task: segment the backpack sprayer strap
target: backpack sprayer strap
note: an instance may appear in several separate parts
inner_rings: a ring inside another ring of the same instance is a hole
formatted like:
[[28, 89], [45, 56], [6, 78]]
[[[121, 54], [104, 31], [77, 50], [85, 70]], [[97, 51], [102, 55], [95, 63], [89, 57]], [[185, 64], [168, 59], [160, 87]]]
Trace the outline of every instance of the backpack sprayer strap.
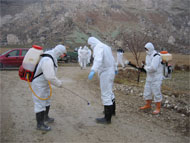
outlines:
[[49, 96], [46, 98], [42, 98], [36, 95], [36, 94], [33, 90], [30, 83], [28, 78], [29, 76], [27, 73], [27, 81], [30, 88], [32, 92], [38, 99], [43, 100], [48, 100], [52, 95], [52, 89], [51, 85], [49, 81], [48, 82], [50, 89], [50, 96]]
[[[52, 59], [54, 66], [55, 67], [57, 68], [57, 65], [56, 65], [54, 60], [52, 56], [48, 54], [42, 54], [41, 57], [48, 57]], [[42, 75], [43, 73], [43, 72], [37, 75], [38, 76], [33, 77], [33, 80], [38, 77]], [[34, 74], [36, 72], [38, 65], [37, 65], [34, 71]]]
[[[158, 53], [156, 53], [152, 56], [154, 57], [158, 55], [159, 56], [161, 55]], [[164, 62], [162, 61], [161, 60], [161, 64], [164, 65]]]
[[161, 56], [160, 55], [159, 53], [156, 53], [152, 56], [155, 57], [157, 55]]
[[55, 67], [57, 68], [57, 65], [56, 65], [54, 60], [52, 56], [49, 54], [42, 54], [41, 57], [47, 57], [51, 58], [53, 62]]

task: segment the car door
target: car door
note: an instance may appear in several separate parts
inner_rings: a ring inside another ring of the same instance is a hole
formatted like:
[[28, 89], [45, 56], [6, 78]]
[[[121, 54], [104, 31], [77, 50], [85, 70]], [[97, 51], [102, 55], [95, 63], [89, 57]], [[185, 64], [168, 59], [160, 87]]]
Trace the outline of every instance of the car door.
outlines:
[[6, 55], [5, 62], [5, 66], [8, 67], [18, 67], [19, 66], [18, 61], [20, 51], [18, 48], [17, 50], [13, 50], [7, 53]]
[[19, 54], [18, 61], [18, 66], [22, 65], [22, 64], [24, 57], [26, 54], [28, 50], [29, 49], [21, 49]]

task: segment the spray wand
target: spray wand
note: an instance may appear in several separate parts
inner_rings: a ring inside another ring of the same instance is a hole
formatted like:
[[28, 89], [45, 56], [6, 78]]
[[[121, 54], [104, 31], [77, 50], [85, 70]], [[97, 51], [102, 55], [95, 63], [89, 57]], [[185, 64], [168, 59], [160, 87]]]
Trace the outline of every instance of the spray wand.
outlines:
[[64, 89], [70, 92], [74, 95], [78, 97], [87, 102], [87, 105], [90, 105], [90, 102], [86, 99], [83, 97], [82, 97], [79, 95], [68, 89], [64, 87], [63, 86]]
[[135, 68], [136, 69], [140, 70], [141, 72], [145, 72], [146, 74], [146, 70], [144, 68], [144, 66], [143, 66], [140, 68], [130, 62], [130, 61], [127, 60], [123, 63], [126, 65], [128, 65]]

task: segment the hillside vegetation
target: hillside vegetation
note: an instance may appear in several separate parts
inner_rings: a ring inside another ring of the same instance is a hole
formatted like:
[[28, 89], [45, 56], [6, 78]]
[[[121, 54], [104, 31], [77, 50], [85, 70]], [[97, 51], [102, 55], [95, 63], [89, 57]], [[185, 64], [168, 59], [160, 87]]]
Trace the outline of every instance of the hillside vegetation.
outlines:
[[[120, 36], [121, 32], [133, 33], [132, 32], [148, 34], [148, 36], [158, 41], [156, 46], [159, 50], [164, 49], [173, 52], [177, 52], [189, 54], [190, 50], [189, 44], [190, 22], [188, 17], [189, 11], [189, 0], [164, 0], [160, 1], [154, 0], [141, 0], [137, 1], [131, 0], [16, 0], [18, 1], [10, 0], [1, 0], [1, 33], [0, 42], [1, 46], [16, 45], [20, 45], [24, 46], [34, 44], [38, 44], [50, 48], [58, 43], [63, 43], [73, 48], [82, 45], [86, 44], [87, 38], [90, 36], [94, 36], [106, 42], [114, 48], [117, 48], [120, 41]], [[121, 45], [125, 48], [127, 45]]]

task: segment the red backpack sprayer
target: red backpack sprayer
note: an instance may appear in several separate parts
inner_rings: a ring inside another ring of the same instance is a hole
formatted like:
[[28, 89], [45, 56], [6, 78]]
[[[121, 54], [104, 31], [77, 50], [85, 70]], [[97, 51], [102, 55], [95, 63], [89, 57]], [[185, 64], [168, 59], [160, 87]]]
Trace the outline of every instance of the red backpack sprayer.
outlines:
[[[39, 46], [35, 45], [33, 45], [32, 48], [29, 49], [25, 56], [22, 64], [19, 69], [19, 76], [21, 80], [24, 80], [28, 82], [29, 87], [34, 95], [39, 99], [42, 100], [48, 100], [52, 95], [52, 89], [51, 85], [49, 81], [48, 82], [50, 89], [50, 96], [47, 97], [49, 98], [41, 98], [38, 96], [36, 94], [33, 90], [30, 83], [31, 82], [36, 78], [44, 73], [40, 73], [39, 75], [34, 76], [39, 62], [42, 56], [43, 57], [48, 57], [52, 59], [55, 67], [57, 67], [54, 61], [52, 56], [48, 54], [44, 54], [43, 52], [43, 48]], [[89, 105], [91, 104], [84, 98], [79, 95], [68, 89], [64, 88], [65, 89], [70, 92], [74, 95], [77, 96], [83, 100], [87, 102], [88, 106]]]
[[[38, 63], [40, 60], [41, 56], [44, 57], [42, 56], [47, 56], [47, 54], [43, 54], [43, 48], [39, 46], [35, 45], [33, 45], [32, 48], [29, 49], [25, 56], [22, 64], [19, 69], [19, 76], [21, 80], [24, 80], [28, 82], [29, 87], [34, 95], [39, 99], [41, 100], [45, 100], [49, 99], [52, 95], [52, 90], [51, 85], [49, 81], [48, 82], [50, 89], [50, 96], [47, 98], [41, 98], [38, 96], [36, 94], [33, 90], [31, 86], [30, 81], [31, 83], [33, 79], [39, 76], [38, 74], [36, 77], [34, 77], [36, 69], [38, 65]], [[50, 56], [49, 54], [48, 56]]]

